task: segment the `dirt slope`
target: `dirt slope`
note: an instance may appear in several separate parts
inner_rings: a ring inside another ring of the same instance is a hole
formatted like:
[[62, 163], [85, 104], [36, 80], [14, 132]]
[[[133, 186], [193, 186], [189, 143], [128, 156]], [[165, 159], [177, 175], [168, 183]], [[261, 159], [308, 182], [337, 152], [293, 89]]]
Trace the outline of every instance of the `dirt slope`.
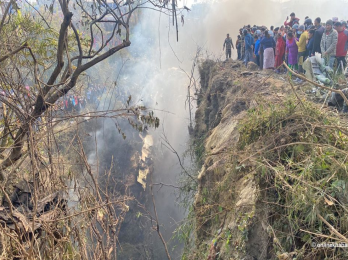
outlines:
[[[196, 115], [195, 138], [198, 153], [203, 154], [202, 167], [198, 177], [199, 186], [194, 205], [194, 210], [196, 221], [195, 247], [192, 251], [190, 259], [320, 259], [331, 252], [313, 251], [310, 246], [318, 237], [308, 237], [308, 233], [300, 232], [301, 228], [315, 231], [322, 226], [322, 234], [331, 235], [331, 231], [318, 218], [324, 214], [344, 215], [342, 210], [333, 210], [324, 202], [330, 195], [313, 198], [322, 204], [317, 210], [318, 217], [307, 222], [307, 215], [301, 220], [289, 221], [289, 228], [284, 220], [298, 211], [289, 212], [288, 208], [299, 206], [298, 212], [305, 211], [316, 204], [290, 205], [289, 195], [294, 196], [292, 200], [299, 199], [292, 192], [299, 187], [308, 189], [289, 177], [284, 177], [286, 173], [298, 172], [298, 168], [292, 169], [284, 155], [289, 155], [295, 167], [307, 154], [313, 154], [309, 159], [316, 158], [320, 152], [309, 143], [308, 138], [318, 135], [323, 138], [331, 133], [324, 130], [309, 130], [309, 126], [324, 120], [329, 126], [338, 116], [329, 110], [319, 110], [320, 106], [305, 100], [303, 93], [298, 90], [302, 100], [298, 100], [293, 94], [285, 74], [276, 75], [265, 72], [248, 70], [241, 63], [234, 61], [223, 62], [205, 61], [200, 68], [202, 90], [199, 97]], [[304, 148], [292, 147], [293, 150], [277, 149], [296, 141], [305, 143]], [[337, 221], [330, 222], [341, 232], [345, 231]], [[332, 187], [332, 179], [326, 178], [328, 189]], [[284, 175], [276, 174], [279, 168], [284, 169]], [[341, 254], [336, 252], [336, 259], [345, 259]], [[268, 153], [264, 152], [267, 147], [273, 148]], [[301, 90], [312, 87], [302, 85]], [[307, 181], [317, 183], [318, 179]], [[271, 166], [264, 170], [266, 163]], [[330, 119], [326, 119], [326, 114], [330, 114]], [[336, 181], [343, 179], [338, 175]], [[330, 145], [335, 146], [337, 141]], [[346, 159], [341, 159], [344, 164]], [[297, 184], [295, 188], [290, 186]], [[308, 197], [302, 200], [308, 201]]]

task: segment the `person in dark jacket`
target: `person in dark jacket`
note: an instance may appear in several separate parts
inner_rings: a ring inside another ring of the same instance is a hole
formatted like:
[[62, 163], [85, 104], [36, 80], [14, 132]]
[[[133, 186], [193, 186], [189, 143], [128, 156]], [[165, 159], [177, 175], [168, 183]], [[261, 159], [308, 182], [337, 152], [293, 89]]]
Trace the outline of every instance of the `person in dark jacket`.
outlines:
[[245, 45], [244, 38], [243, 29], [240, 29], [239, 34], [241, 38], [241, 60], [244, 60], [245, 56]]
[[310, 31], [309, 29], [308, 38], [308, 42], [306, 46], [306, 54], [307, 58], [309, 56], [310, 58], [313, 49], [314, 37], [315, 31], [316, 30], [312, 29]]
[[[261, 71], [263, 69], [264, 55], [264, 50], [262, 45], [260, 45], [259, 52], [259, 57], [260, 67]], [[261, 29], [261, 36], [259, 38], [261, 42], [265, 36], [265, 32], [266, 30], [263, 26]]]
[[305, 20], [304, 24], [307, 31], [308, 27], [313, 25], [312, 21], [313, 20], [309, 18], [305, 18]]
[[232, 39], [229, 35], [228, 33], [227, 36], [227, 37], [224, 42], [223, 47], [223, 49], [224, 51], [226, 47], [226, 60], [230, 58], [231, 58], [231, 51], [232, 47], [234, 50], [234, 47]]
[[263, 47], [264, 51], [264, 58], [263, 65], [263, 69], [273, 69], [274, 67], [275, 62], [274, 51], [276, 44], [273, 37], [271, 37], [270, 32], [272, 31], [265, 31], [265, 36], [260, 42], [260, 43]]
[[321, 18], [317, 17], [314, 22], [316, 30], [313, 37], [313, 48], [311, 54], [311, 56], [314, 56], [316, 52], [321, 53], [321, 49], [320, 45], [323, 33], [325, 32], [325, 28], [321, 25]]
[[243, 32], [245, 44], [245, 65], [246, 67], [249, 61], [253, 61], [253, 55], [252, 51], [253, 51], [254, 40], [250, 33], [249, 33], [245, 28]]
[[242, 55], [241, 54], [241, 50], [242, 46], [241, 37], [239, 34], [236, 42], [237, 53], [238, 55], [238, 60], [241, 60]]

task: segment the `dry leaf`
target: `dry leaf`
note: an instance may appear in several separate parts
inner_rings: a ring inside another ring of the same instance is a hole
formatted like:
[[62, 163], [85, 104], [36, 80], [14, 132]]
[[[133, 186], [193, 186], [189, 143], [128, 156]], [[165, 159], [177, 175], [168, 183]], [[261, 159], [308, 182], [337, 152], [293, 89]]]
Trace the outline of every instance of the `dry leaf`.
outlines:
[[330, 200], [328, 200], [325, 196], [324, 198], [326, 203], [330, 206], [332, 206], [334, 203]]

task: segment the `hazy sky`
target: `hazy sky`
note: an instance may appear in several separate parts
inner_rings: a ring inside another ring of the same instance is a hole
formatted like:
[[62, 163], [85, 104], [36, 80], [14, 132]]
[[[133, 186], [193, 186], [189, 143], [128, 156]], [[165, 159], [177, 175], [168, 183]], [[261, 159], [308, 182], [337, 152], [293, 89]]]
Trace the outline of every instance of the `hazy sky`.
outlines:
[[[182, 5], [186, 4], [191, 7], [195, 3], [200, 3], [202, 2], [209, 3], [209, 10], [203, 19], [197, 23], [197, 31], [200, 31], [207, 49], [212, 52], [222, 54], [222, 43], [228, 32], [232, 37], [233, 41], [235, 41], [239, 29], [244, 25], [264, 25], [268, 27], [272, 25], [276, 27], [282, 25], [291, 12], [295, 12], [301, 23], [305, 22], [303, 17], [308, 16], [314, 20], [317, 17], [321, 17], [323, 22], [333, 17], [337, 17], [341, 20], [348, 20], [348, 0], [257, 0], [179, 0], [178, 3]], [[189, 18], [191, 14], [185, 12], [185, 17]]]

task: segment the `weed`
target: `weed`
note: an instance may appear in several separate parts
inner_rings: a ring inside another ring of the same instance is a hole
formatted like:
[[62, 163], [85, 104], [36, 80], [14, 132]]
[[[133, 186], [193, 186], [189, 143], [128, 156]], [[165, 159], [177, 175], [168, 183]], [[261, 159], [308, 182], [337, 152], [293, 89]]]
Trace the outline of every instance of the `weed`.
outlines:
[[[346, 234], [348, 224], [346, 215], [348, 206], [348, 190], [346, 189], [348, 181], [347, 171], [348, 139], [346, 129], [336, 117], [320, 110], [313, 103], [303, 102], [304, 107], [298, 105], [298, 100], [290, 99], [278, 105], [266, 103], [262, 103], [259, 107], [249, 111], [249, 115], [240, 126], [241, 136], [239, 142], [239, 148], [244, 150], [249, 159], [257, 164], [256, 169], [260, 183], [266, 184], [267, 190], [265, 200], [270, 202], [272, 216], [270, 223], [274, 231], [273, 236], [275, 249], [284, 252], [295, 252], [299, 256], [304, 256], [314, 259], [321, 259], [325, 256], [329, 258], [333, 256], [346, 259], [348, 255], [346, 251], [340, 249], [326, 248], [312, 248], [311, 243], [332, 242], [332, 238], [345, 243], [342, 237], [331, 238], [332, 228], [341, 234]], [[238, 227], [242, 233], [246, 232], [246, 220], [242, 220]], [[256, 153], [250, 159], [250, 150], [257, 148]]]

